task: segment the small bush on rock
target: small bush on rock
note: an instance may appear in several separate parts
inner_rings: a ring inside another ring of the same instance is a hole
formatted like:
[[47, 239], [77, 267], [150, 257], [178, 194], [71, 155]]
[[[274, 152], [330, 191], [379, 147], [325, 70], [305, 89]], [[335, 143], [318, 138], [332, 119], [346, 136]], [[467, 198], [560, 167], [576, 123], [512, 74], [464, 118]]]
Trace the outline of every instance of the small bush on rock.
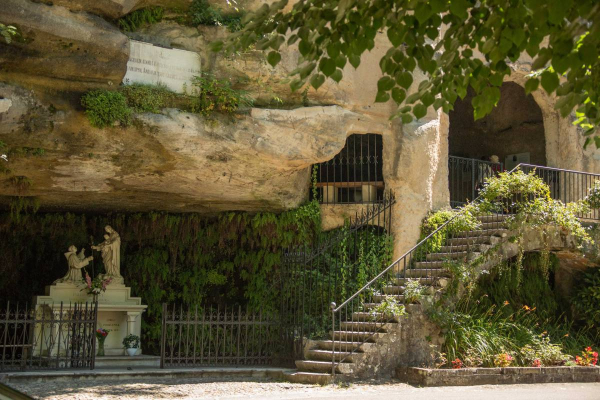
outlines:
[[134, 84], [126, 85], [121, 88], [121, 91], [126, 98], [129, 106], [136, 112], [160, 113], [161, 109], [171, 106], [176, 96], [177, 95], [164, 86], [135, 83]]
[[98, 128], [102, 128], [110, 126], [117, 122], [123, 125], [129, 125], [131, 122], [131, 117], [132, 111], [128, 105], [126, 97], [121, 93], [116, 91], [100, 90], [94, 90], [87, 93], [83, 96], [81, 101], [91, 125]]

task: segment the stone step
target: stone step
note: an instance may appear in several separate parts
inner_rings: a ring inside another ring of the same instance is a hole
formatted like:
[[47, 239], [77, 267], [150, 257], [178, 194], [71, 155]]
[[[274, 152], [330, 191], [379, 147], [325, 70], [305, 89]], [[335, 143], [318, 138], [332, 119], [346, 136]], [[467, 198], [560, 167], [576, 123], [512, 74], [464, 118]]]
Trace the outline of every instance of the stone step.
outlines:
[[[357, 346], [363, 342], [375, 342], [383, 333], [376, 333], [368, 331], [353, 331], [337, 330], [333, 332], [333, 339], [337, 341], [339, 340], [342, 341], [355, 342]], [[330, 331], [330, 338], [332, 335]]]
[[405, 286], [408, 281], [411, 280], [415, 280], [419, 281], [422, 285], [432, 285], [436, 283], [436, 278], [423, 277], [407, 278], [403, 277], [403, 272], [399, 272], [396, 278], [394, 278], [393, 283], [398, 286]]
[[402, 272], [407, 278], [422, 277], [427, 277], [431, 278], [442, 277], [450, 276], [448, 271], [441, 269], [422, 269], [417, 268], [413, 269], [408, 269]]
[[106, 356], [97, 356], [95, 359], [95, 368], [118, 368], [137, 367], [160, 368], [160, 356], [142, 355], [130, 356], [126, 355], [122, 356], [113, 356], [110, 355]]
[[[323, 361], [301, 360], [296, 360], [295, 363], [297, 367], [300, 372], [306, 372], [329, 373], [332, 371], [332, 361]], [[340, 373], [344, 374], [351, 373], [353, 369], [353, 364], [348, 362], [344, 362], [340, 363], [335, 363], [335, 369], [336, 373]]]
[[456, 244], [458, 245], [453, 245], [441, 246], [439, 252], [434, 254], [445, 254], [462, 253], [466, 252], [469, 253], [476, 252], [480, 252], [481, 246], [480, 244]]
[[387, 297], [395, 298], [398, 303], [403, 303], [404, 299], [404, 295], [403, 295], [383, 294], [385, 295], [373, 295], [371, 300], [375, 303], [379, 303], [385, 299]]
[[341, 359], [344, 362], [354, 362], [365, 354], [361, 353], [354, 353], [347, 351], [338, 351], [337, 348], [335, 352], [331, 350], [311, 350], [307, 351], [306, 355], [308, 360], [317, 361], [327, 361], [331, 362], [333, 355], [335, 354], [335, 360], [339, 362]]
[[345, 330], [361, 332], [386, 332], [393, 328], [396, 323], [385, 323], [373, 321], [344, 321], [340, 323], [340, 329]]
[[389, 295], [398, 295], [403, 293], [405, 289], [405, 286], [397, 285], [389, 285], [382, 288], [384, 294]]
[[343, 351], [367, 352], [374, 343], [362, 343], [347, 341], [342, 341], [336, 340], [335, 342], [330, 340], [319, 340], [314, 342], [317, 349], [327, 350], [331, 350], [335, 347], [335, 352]]
[[415, 262], [414, 266], [415, 266], [416, 269], [443, 269], [445, 264], [446, 264], [446, 261], [421, 261], [419, 262]]
[[481, 215], [476, 217], [480, 222], [485, 223], [503, 221], [504, 221], [511, 215], [505, 214], [488, 214], [486, 215]]
[[508, 229], [498, 228], [496, 229], [486, 229], [458, 232], [453, 235], [453, 238], [476, 237], [495, 236], [501, 236], [503, 237], [507, 235]]
[[506, 224], [504, 220], [499, 220], [501, 221], [496, 221], [481, 223], [480, 227], [478, 228], [484, 230], [488, 230], [492, 229], [494, 230], [501, 229], [506, 229]]
[[[381, 313], [365, 312], [353, 312], [352, 315], [352, 321], [377, 321], [382, 322], [380, 321], [391, 322], [399, 322], [400, 318], [401, 317], [385, 316]], [[367, 303], [370, 304], [376, 305], [379, 303]]]
[[435, 253], [427, 254], [426, 259], [428, 261], [432, 261], [455, 260], [464, 260], [472, 253], [467, 251], [454, 251], [452, 252], [439, 252]]
[[490, 241], [490, 236], [480, 236], [476, 237], [457, 237], [451, 238], [446, 240], [446, 246], [470, 245], [490, 244], [491, 240]]
[[330, 373], [301, 372], [294, 372], [292, 373], [284, 373], [284, 378], [288, 381], [293, 383], [312, 384], [327, 385], [332, 383], [333, 378]]

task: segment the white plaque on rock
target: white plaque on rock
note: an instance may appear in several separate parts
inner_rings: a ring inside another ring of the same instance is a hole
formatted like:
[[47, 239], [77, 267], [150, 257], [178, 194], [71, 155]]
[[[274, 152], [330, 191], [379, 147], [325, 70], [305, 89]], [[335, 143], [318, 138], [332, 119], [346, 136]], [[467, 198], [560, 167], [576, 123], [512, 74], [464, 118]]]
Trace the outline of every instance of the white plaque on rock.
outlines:
[[194, 76], [200, 75], [201, 69], [201, 63], [199, 55], [194, 52], [176, 49], [165, 48], [153, 45], [153, 44], [130, 40], [130, 54], [127, 66], [127, 71], [123, 80], [124, 84], [133, 83], [158, 84], [164, 85], [175, 92], [183, 93], [186, 86], [190, 90], [192, 80]]

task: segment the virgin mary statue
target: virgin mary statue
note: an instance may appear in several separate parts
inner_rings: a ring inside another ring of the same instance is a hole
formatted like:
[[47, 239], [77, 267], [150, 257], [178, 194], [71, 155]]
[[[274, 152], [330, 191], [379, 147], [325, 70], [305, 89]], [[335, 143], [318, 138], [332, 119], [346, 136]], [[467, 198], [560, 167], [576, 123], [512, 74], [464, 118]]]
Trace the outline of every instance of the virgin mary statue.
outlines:
[[98, 250], [101, 252], [104, 266], [105, 267], [106, 275], [116, 278], [121, 278], [120, 269], [120, 246], [121, 242], [119, 234], [110, 226], [108, 225], [104, 228], [107, 233], [104, 237], [105, 241], [96, 246], [92, 246], [92, 249]]

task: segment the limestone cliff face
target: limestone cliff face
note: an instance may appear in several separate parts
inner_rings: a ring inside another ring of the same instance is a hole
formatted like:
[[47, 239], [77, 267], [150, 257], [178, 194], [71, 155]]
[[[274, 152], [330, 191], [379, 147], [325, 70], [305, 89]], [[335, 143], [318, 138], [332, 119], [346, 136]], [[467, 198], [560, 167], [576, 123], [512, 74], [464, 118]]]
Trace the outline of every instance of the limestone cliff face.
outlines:
[[[169, 20], [150, 26], [128, 36], [119, 31], [113, 20], [131, 11], [148, 5], [189, 4], [189, 0], [54, 0], [53, 5], [27, 0], [3, 0], [0, 10], [0, 23], [16, 25], [23, 36], [10, 45], [0, 41], [0, 140], [4, 147], [0, 151], [12, 153], [9, 163], [0, 164], [0, 203], [6, 205], [12, 196], [36, 196], [47, 209], [96, 211], [117, 210], [141, 211], [154, 210], [213, 213], [226, 210], [279, 211], [295, 207], [307, 199], [311, 165], [332, 158], [343, 148], [347, 135], [373, 133], [383, 135], [383, 171], [386, 188], [393, 191], [398, 201], [395, 207], [392, 228], [396, 238], [396, 256], [414, 245], [419, 233], [419, 225], [428, 210], [448, 206], [448, 116], [431, 110], [427, 116], [406, 126], [388, 119], [395, 110], [393, 103], [373, 104], [380, 74], [379, 60], [389, 47], [385, 34], [378, 37], [374, 48], [364, 56], [358, 69], [346, 64], [341, 84], [329, 80], [316, 92], [290, 93], [289, 74], [295, 67], [299, 55], [294, 47], [287, 49], [275, 70], [267, 64], [261, 52], [251, 51], [229, 57], [209, 52], [208, 43], [227, 34], [225, 27], [186, 27]], [[233, 117], [204, 118], [170, 108], [158, 114], [139, 114], [133, 127], [92, 128], [79, 105], [82, 92], [94, 88], [116, 88], [125, 74], [130, 38], [199, 53], [203, 70], [231, 80], [235, 88], [247, 90], [257, 101], [257, 107]], [[554, 110], [555, 99], [540, 92], [533, 95], [542, 111], [548, 166], [600, 171], [600, 158], [592, 148], [583, 152], [581, 134]], [[532, 61], [524, 59], [510, 65], [514, 72], [510, 80], [523, 86]], [[346, 213], [340, 204], [325, 217], [329, 228], [338, 225]], [[271, 110], [276, 98], [283, 100], [285, 110]], [[32, 186], [13, 184], [19, 176], [28, 178]], [[416, 76], [410, 92], [415, 91], [423, 77]], [[249, 7], [261, 2], [248, 0]]]
[[116, 85], [120, 83], [124, 75], [129, 53], [128, 38], [113, 25], [101, 18], [86, 12], [73, 12], [65, 7], [48, 5], [27, 0], [4, 0], [0, 13], [0, 22], [13, 25], [19, 28], [21, 36], [10, 44], [0, 41], [0, 63], [2, 67], [2, 79], [46, 88], [50, 91], [82, 91], [90, 87]]

